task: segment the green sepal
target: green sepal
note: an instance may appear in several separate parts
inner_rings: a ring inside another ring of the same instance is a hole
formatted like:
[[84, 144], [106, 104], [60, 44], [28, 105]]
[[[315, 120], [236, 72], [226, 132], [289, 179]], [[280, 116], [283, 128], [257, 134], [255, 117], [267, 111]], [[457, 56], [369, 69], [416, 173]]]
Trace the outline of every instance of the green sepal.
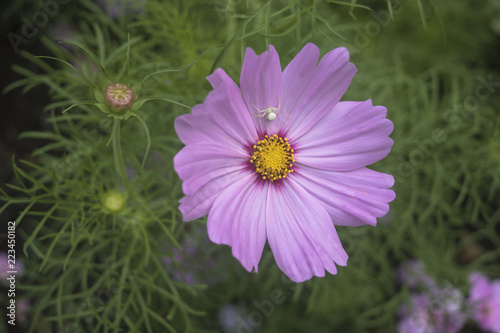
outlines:
[[110, 108], [107, 104], [103, 103], [96, 103], [95, 106], [97, 107], [103, 112], [109, 115], [110, 117], [114, 115], [114, 113], [111, 113], [111, 109]]
[[105, 104], [105, 102], [104, 93], [101, 91], [97, 89], [94, 89], [94, 96], [98, 103]]

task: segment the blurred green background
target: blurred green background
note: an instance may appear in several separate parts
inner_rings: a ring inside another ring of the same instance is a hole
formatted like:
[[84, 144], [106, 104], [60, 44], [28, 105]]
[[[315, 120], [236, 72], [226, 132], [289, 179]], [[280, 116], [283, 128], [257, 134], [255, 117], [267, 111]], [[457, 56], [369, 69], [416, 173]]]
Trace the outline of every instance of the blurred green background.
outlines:
[[[410, 293], [397, 279], [397, 269], [410, 258], [424, 262], [428, 274], [440, 285], [450, 284], [467, 294], [467, 277], [471, 271], [480, 271], [494, 278], [500, 278], [500, 62], [500, 1], [449, 0], [269, 1], [248, 0], [192, 1], [139, 0], [135, 1], [18, 1], [2, 4], [2, 85], [0, 133], [2, 225], [16, 219], [16, 252], [26, 269], [17, 278], [18, 299], [30, 304], [14, 328], [2, 320], [0, 331], [35, 332], [396, 332], [398, 310]], [[175, 117], [190, 110], [179, 105], [153, 100], [139, 110], [151, 133], [152, 145], [144, 174], [139, 172], [147, 141], [141, 124], [132, 118], [122, 126], [122, 142], [128, 171], [135, 189], [123, 192], [115, 178], [112, 149], [106, 143], [110, 134], [109, 119], [96, 108], [83, 104], [63, 114], [62, 110], [79, 101], [93, 101], [93, 93], [70, 67], [53, 59], [33, 58], [42, 55], [59, 58], [76, 67], [98, 87], [103, 86], [102, 72], [85, 51], [57, 41], [73, 41], [95, 55], [112, 80], [136, 83], [150, 73], [172, 69], [145, 80], [140, 97], [163, 97], [191, 106], [201, 103], [211, 89], [205, 78], [220, 66], [238, 83], [245, 47], [252, 47], [258, 54], [274, 44], [284, 67], [308, 41], [317, 44], [323, 54], [339, 46], [347, 47], [358, 72], [342, 100], [373, 100], [374, 105], [385, 105], [394, 124], [392, 153], [371, 168], [394, 175], [396, 197], [387, 216], [380, 219], [377, 227], [336, 228], [350, 260], [337, 274], [294, 285], [278, 269], [268, 246], [265, 250], [257, 274], [249, 274], [231, 254], [230, 247], [211, 244], [206, 233], [206, 219], [182, 224], [177, 202], [182, 196], [181, 183], [173, 170], [172, 157], [183, 147], [172, 128]], [[116, 213], [106, 209], [105, 199], [116, 190], [127, 205]], [[461, 332], [481, 332], [470, 320]], [[129, 75], [123, 70], [130, 45]], [[1, 304], [7, 304], [7, 289], [2, 287]]]

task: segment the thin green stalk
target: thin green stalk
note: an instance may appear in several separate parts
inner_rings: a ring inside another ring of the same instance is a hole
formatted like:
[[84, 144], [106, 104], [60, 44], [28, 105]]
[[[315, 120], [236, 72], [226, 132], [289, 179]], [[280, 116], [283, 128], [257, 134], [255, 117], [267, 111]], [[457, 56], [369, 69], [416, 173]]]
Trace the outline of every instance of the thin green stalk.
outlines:
[[116, 170], [120, 178], [123, 185], [126, 186], [129, 184], [129, 179], [126, 170], [122, 151], [120, 137], [121, 139], [120, 132], [121, 120], [115, 118], [113, 124], [114, 128], [112, 140], [113, 144], [113, 151], [115, 163]]

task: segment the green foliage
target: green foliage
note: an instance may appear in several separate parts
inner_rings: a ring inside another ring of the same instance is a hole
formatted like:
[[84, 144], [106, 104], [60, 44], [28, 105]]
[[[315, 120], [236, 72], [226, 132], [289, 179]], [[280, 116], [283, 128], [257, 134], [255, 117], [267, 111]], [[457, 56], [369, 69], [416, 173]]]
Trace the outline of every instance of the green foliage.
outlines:
[[[7, 91], [22, 87], [26, 93], [39, 84], [47, 87], [52, 103], [46, 106], [47, 131], [23, 133], [21, 138], [47, 140], [47, 144], [33, 152], [37, 162], [13, 161], [17, 182], [1, 192], [2, 210], [18, 207], [18, 237], [23, 238], [27, 269], [19, 287], [32, 303], [30, 332], [42, 332], [45, 326], [56, 332], [181, 332], [222, 331], [217, 317], [225, 304], [234, 304], [245, 322], [254, 311], [264, 313], [256, 306], [279, 291], [284, 302], [274, 303], [272, 314], [263, 316], [260, 332], [387, 332], [395, 329], [397, 310], [409, 293], [396, 282], [396, 268], [408, 259], [417, 258], [425, 263], [430, 274], [440, 282], [449, 281], [466, 293], [467, 274], [475, 269], [500, 278], [500, 209], [500, 132], [498, 68], [493, 67], [495, 31], [489, 28], [495, 13], [486, 2], [417, 0], [357, 1], [259, 1], [255, 0], [187, 1], [147, 0], [142, 14], [128, 14], [114, 21], [92, 1], [81, 1], [76, 22], [80, 31], [69, 51], [45, 37], [41, 39], [50, 54], [37, 58], [23, 50], [20, 55], [37, 67], [29, 70], [16, 65], [12, 68], [24, 78], [8, 86]], [[182, 194], [181, 183], [173, 169], [173, 157], [182, 146], [173, 129], [173, 119], [204, 99], [211, 88], [204, 78], [220, 66], [237, 82], [246, 46], [259, 53], [273, 43], [284, 67], [307, 41], [318, 45], [323, 54], [340, 45], [348, 48], [358, 71], [343, 100], [373, 100], [375, 105], [385, 105], [395, 126], [392, 154], [372, 168], [395, 175], [396, 198], [387, 217], [380, 219], [378, 227], [336, 228], [350, 258], [347, 267], [339, 268], [339, 275], [316, 278], [298, 285], [284, 279], [269, 250], [265, 249], [258, 274], [248, 274], [232, 256], [229, 248], [211, 244], [201, 258], [218, 261], [215, 270], [197, 262], [197, 284], [186, 284], [176, 275], [184, 265], [165, 265], [165, 258], [174, 259], [176, 251], [187, 252], [184, 242], [193, 237], [201, 243], [208, 235], [195, 232], [196, 221], [183, 225], [177, 206]], [[96, 97], [110, 82], [130, 83], [144, 102], [129, 119], [120, 119], [96, 106]], [[120, 209], [109, 205], [110, 194], [126, 203]]]

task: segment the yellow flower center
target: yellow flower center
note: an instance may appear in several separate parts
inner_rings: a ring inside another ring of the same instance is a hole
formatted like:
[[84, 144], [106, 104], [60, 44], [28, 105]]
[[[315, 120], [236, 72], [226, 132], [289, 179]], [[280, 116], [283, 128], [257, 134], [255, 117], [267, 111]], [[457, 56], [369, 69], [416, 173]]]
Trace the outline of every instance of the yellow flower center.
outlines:
[[262, 179], [267, 179], [272, 182], [279, 179], [285, 178], [289, 173], [293, 172], [292, 166], [292, 162], [295, 162], [293, 152], [287, 138], [282, 138], [275, 134], [272, 136], [265, 135], [265, 139], [258, 141], [256, 145], [253, 146], [254, 152], [250, 161], [256, 167], [256, 172], [262, 175]]

